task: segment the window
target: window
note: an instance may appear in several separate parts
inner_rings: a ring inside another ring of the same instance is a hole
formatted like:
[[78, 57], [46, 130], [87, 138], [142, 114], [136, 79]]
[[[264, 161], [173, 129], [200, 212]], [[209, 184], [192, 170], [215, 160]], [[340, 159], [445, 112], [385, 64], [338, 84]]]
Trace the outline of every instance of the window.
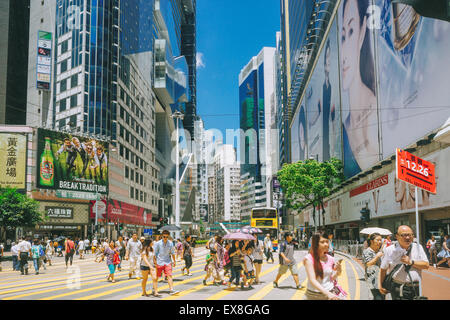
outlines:
[[129, 160], [129, 152], [128, 148], [125, 148], [125, 156], [126, 160]]
[[122, 137], [124, 137], [124, 127], [123, 126], [119, 124], [119, 133], [120, 137], [124, 138]]
[[77, 94], [73, 95], [70, 98], [70, 108], [76, 107], [77, 105]]
[[73, 115], [70, 117], [70, 121], [69, 124], [71, 128], [72, 128], [76, 127], [77, 123], [77, 115], [75, 115], [77, 114]]
[[120, 156], [123, 157], [124, 155], [124, 149], [123, 145], [120, 144], [120, 149], [119, 147], [120, 151], [118, 152], [120, 152]]
[[63, 60], [65, 61], [61, 62], [61, 73], [65, 72], [66, 70], [67, 72], [67, 60]]
[[134, 187], [130, 187], [130, 198], [132, 198], [133, 200], [134, 196]]
[[60, 85], [60, 92], [63, 92], [67, 90], [67, 79], [63, 79], [65, 80], [61, 80]]
[[137, 171], [135, 174], [135, 179], [136, 183], [139, 183], [139, 174]]
[[140, 175], [140, 184], [143, 185], [144, 185], [143, 180], [143, 175]]
[[143, 191], [140, 191], [140, 201], [142, 202], [144, 200], [143, 197]]
[[129, 176], [129, 167], [127, 166], [125, 166], [125, 178], [127, 178], [128, 180]]
[[64, 119], [63, 119], [59, 121], [59, 127], [60, 129], [65, 128], [66, 124], [66, 120]]
[[62, 112], [66, 110], [66, 99], [62, 99], [61, 101], [60, 99], [60, 110], [58, 111]]
[[131, 169], [131, 173], [130, 177], [131, 181], [134, 181], [134, 171], [135, 170]]
[[139, 200], [139, 190], [137, 189], [135, 189], [135, 199], [138, 200]]
[[77, 86], [78, 84], [78, 74], [76, 74], [72, 76], [71, 79], [71, 88], [73, 88]]
[[68, 40], [67, 40], [61, 43], [61, 54], [62, 54], [68, 51]]

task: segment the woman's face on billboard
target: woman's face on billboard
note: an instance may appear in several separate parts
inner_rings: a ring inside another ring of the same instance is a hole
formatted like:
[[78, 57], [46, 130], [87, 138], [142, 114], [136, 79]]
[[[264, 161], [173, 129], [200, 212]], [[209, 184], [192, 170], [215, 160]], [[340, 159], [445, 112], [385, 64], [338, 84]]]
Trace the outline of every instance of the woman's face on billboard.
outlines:
[[[361, 30], [364, 30], [365, 23], [360, 30], [360, 21], [357, 0], [349, 0], [344, 7], [343, 12], [341, 39], [341, 45], [342, 51], [341, 60], [343, 83], [343, 89], [347, 91], [352, 84], [356, 77], [358, 77], [360, 57], [360, 51], [362, 42], [361, 40]], [[362, 40], [364, 40], [363, 36]]]

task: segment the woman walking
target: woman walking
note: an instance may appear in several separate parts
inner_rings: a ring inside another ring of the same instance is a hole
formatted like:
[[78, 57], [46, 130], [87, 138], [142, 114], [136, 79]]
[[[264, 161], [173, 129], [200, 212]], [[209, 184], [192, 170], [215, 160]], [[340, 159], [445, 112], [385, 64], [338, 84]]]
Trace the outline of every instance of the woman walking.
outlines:
[[380, 249], [382, 245], [382, 239], [381, 235], [377, 233], [372, 233], [369, 237], [367, 241], [369, 247], [363, 251], [363, 262], [365, 266], [365, 279], [368, 286], [372, 293], [374, 300], [385, 300], [385, 295], [381, 294], [378, 287], [378, 278], [380, 270], [381, 258], [384, 254]]
[[119, 252], [115, 247], [115, 243], [112, 239], [109, 243], [109, 246], [104, 249], [101, 260], [98, 262], [102, 262], [104, 259], [106, 255], [107, 259], [107, 265], [109, 270], [109, 274], [106, 281], [110, 281], [115, 284], [114, 275], [116, 269], [116, 265], [120, 264]]
[[237, 281], [235, 282], [236, 286], [239, 286], [241, 271], [242, 267], [241, 266], [241, 262], [242, 254], [240, 246], [240, 241], [236, 239], [233, 243], [229, 253], [232, 263], [231, 272], [231, 277], [229, 281], [228, 287], [231, 287], [233, 280]]
[[437, 256], [437, 257], [442, 259], [442, 260], [438, 262], [436, 268], [437, 268], [442, 264], [446, 262], [447, 262], [447, 264], [450, 268], [450, 240], [448, 235], [447, 234], [444, 238], [444, 241], [442, 245], [443, 247], [442, 249]]
[[[329, 240], [323, 232], [318, 232], [313, 234], [311, 241], [311, 248], [310, 253], [306, 255], [303, 262], [305, 267], [308, 278], [307, 291], [304, 297], [305, 300], [340, 300], [335, 290], [336, 284], [336, 279], [341, 273], [341, 260], [336, 263], [334, 258], [328, 254], [329, 248]], [[335, 293], [330, 291], [335, 291]]]
[[152, 240], [150, 239], [144, 241], [144, 246], [141, 253], [141, 259], [140, 268], [142, 276], [142, 280], [141, 284], [142, 288], [142, 296], [149, 296], [146, 291], [146, 286], [149, 274], [150, 274], [152, 279], [153, 285], [153, 290], [152, 295], [156, 297], [162, 296], [158, 292], [157, 283], [158, 281], [156, 269], [155, 265], [154, 252], [152, 245]]
[[263, 255], [264, 245], [262, 241], [262, 240], [255, 239], [254, 242], [253, 258], [253, 262], [255, 267], [255, 282], [256, 284], [260, 284], [259, 275], [261, 271], [263, 260]]
[[216, 268], [217, 279], [219, 282], [219, 284], [226, 285], [226, 283], [224, 280], [224, 266], [225, 250], [223, 246], [223, 239], [221, 236], [217, 236], [217, 239], [215, 245], [216, 256], [216, 260], [214, 264], [215, 270]]
[[434, 236], [432, 236], [431, 239], [429, 239], [426, 246], [427, 246], [429, 253], [430, 266], [432, 263], [436, 268], [437, 258], [437, 252], [436, 241]]

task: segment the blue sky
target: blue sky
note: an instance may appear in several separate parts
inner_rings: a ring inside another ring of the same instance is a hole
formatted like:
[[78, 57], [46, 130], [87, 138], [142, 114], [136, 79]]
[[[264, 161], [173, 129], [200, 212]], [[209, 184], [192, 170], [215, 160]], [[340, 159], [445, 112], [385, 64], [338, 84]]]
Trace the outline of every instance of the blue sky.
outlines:
[[280, 30], [280, 9], [279, 0], [197, 0], [197, 53], [203, 65], [197, 68], [197, 112], [204, 120], [206, 129], [216, 128], [222, 130], [225, 140], [225, 130], [239, 128], [239, 117], [238, 78], [240, 70], [248, 63], [251, 57], [257, 55], [263, 47], [275, 47], [276, 39], [276, 32]]

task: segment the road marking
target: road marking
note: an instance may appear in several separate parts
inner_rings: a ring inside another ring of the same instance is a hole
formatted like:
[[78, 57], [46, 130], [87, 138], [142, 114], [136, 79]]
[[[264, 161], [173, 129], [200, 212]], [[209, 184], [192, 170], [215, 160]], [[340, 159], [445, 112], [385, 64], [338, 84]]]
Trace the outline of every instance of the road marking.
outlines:
[[[235, 291], [236, 287], [232, 287], [234, 288], [228, 288], [209, 297], [205, 300], [218, 300]], [[279, 268], [279, 265], [275, 265], [260, 273], [260, 278], [273, 271], [278, 268]]]
[[349, 281], [348, 276], [346, 270], [346, 266], [347, 262], [345, 259], [342, 263], [342, 272], [340, 277], [338, 277], [338, 284], [342, 287], [344, 291], [348, 293], [346, 299], [346, 300], [350, 300]]
[[295, 294], [291, 297], [291, 300], [302, 300], [306, 292], [306, 288], [308, 279], [306, 278], [301, 284], [303, 288], [301, 290], [297, 290]]
[[[270, 281], [270, 283], [266, 285], [256, 293], [249, 298], [248, 300], [261, 300], [274, 289], [273, 286], [273, 281]], [[280, 284], [286, 280], [289, 276], [291, 276], [289, 269], [284, 275], [282, 275], [278, 281], [278, 284]], [[268, 270], [269, 273], [279, 266], [274, 266]], [[302, 266], [302, 262], [296, 265], [298, 269]]]
[[[74, 300], [86, 300], [95, 298], [113, 293], [123, 290], [133, 288], [139, 287], [141, 286], [141, 282], [140, 280], [138, 284], [137, 284], [125, 287], [122, 287], [118, 289], [114, 289], [96, 294], [89, 296], [82, 297]], [[71, 292], [65, 294], [59, 295], [52, 297], [46, 298], [45, 300], [58, 298], [76, 294], [95, 290], [103, 288], [107, 286], [108, 285], [104, 286], [97, 287], [84, 289], [79, 291]], [[192, 272], [192, 267], [191, 269], [191, 273], [198, 273], [204, 271], [200, 263], [196, 265], [200, 266], [201, 270]], [[180, 271], [179, 272], [181, 276], [181, 266], [177, 267], [176, 271]], [[119, 282], [115, 282], [117, 283], [112, 283], [108, 284], [111, 286], [112, 285], [119, 284]], [[174, 282], [174, 286], [184, 282], [183, 281], [179, 283]], [[192, 278], [188, 280], [193, 280], [197, 278], [192, 279]], [[161, 277], [160, 282], [163, 281]], [[136, 295], [140, 297], [140, 294]]]
[[355, 276], [355, 294], [353, 298], [353, 300], [360, 300], [360, 288], [361, 284], [359, 280], [359, 276], [353, 264], [353, 261], [350, 261], [350, 265], [352, 269]]
[[[67, 289], [67, 288], [60, 287], [58, 288], [54, 288], [41, 291], [34, 292], [5, 298], [1, 299], [3, 300], [9, 300], [18, 299], [24, 297], [51, 292]], [[85, 285], [92, 284], [101, 282], [106, 281], [104, 277], [103, 279], [84, 283], [82, 284]], [[124, 276], [120, 276], [122, 277], [117, 277], [117, 279], [122, 279], [126, 277]], [[43, 299], [39, 299], [42, 300], [46, 300], [45, 298]]]

